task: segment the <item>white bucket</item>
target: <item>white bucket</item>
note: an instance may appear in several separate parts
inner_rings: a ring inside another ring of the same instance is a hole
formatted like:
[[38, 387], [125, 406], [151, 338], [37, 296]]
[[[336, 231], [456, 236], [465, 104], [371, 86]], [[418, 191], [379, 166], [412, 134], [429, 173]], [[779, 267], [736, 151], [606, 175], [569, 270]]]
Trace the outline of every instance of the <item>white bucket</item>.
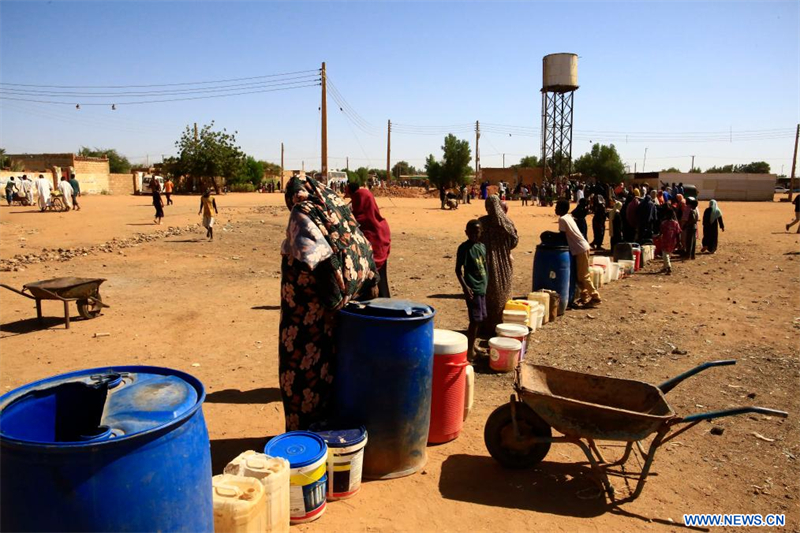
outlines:
[[504, 337], [494, 337], [489, 340], [490, 354], [490, 366], [493, 370], [501, 372], [510, 372], [514, 370], [519, 360], [519, 356], [523, 344], [516, 339]]
[[504, 323], [496, 325], [496, 334], [500, 337], [512, 338], [518, 340], [522, 345], [519, 357], [520, 360], [524, 359], [527, 345], [527, 338], [529, 334], [529, 328], [523, 325], [510, 323]]
[[609, 277], [610, 281], [614, 281], [619, 280], [620, 274], [620, 267], [619, 263], [615, 262], [611, 262], [609, 265]]
[[353, 497], [360, 491], [361, 486], [364, 449], [367, 443], [367, 431], [363, 426], [357, 429], [339, 431], [333, 430], [316, 432], [323, 438], [328, 446], [327, 468], [328, 474], [328, 485], [327, 500], [341, 500]]
[[550, 295], [545, 292], [529, 292], [527, 299], [530, 301], [538, 301], [543, 308], [543, 319], [542, 323], [546, 324], [549, 320]]
[[503, 310], [503, 323], [513, 323], [517, 324], [528, 325], [529, 313], [524, 311], [510, 310]]
[[620, 259], [618, 262], [620, 267], [621, 273], [626, 276], [634, 274], [635, 268], [635, 260], [628, 260]]

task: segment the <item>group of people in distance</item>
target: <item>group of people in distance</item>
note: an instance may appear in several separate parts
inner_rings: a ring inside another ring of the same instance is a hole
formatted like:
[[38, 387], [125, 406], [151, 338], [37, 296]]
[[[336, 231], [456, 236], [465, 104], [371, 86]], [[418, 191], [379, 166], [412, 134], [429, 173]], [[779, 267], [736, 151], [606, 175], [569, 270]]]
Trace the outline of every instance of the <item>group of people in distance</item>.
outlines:
[[[23, 205], [31, 205], [37, 204], [42, 212], [53, 206], [54, 188], [51, 180], [40, 173], [35, 182], [29, 179], [26, 174], [17, 179], [10, 177], [5, 186], [6, 199], [9, 206], [16, 200]], [[63, 175], [58, 184], [58, 195], [61, 199], [62, 211], [81, 210], [78, 199], [81, 195], [80, 186], [75, 174], [71, 174], [70, 179]]]

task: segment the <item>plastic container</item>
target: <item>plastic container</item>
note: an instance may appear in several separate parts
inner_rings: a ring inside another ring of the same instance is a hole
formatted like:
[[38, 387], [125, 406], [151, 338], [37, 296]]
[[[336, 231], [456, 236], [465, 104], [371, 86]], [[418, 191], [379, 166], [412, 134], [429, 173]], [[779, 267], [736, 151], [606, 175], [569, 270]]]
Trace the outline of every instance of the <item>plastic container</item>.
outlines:
[[529, 315], [526, 311], [508, 310], [503, 310], [503, 323], [513, 323], [527, 326], [529, 322]]
[[211, 481], [210, 443], [201, 408], [205, 397], [204, 387], [196, 378], [177, 370], [144, 366], [113, 366], [79, 371], [50, 378], [23, 386], [0, 397], [0, 495], [0, 531], [179, 531], [212, 532], [214, 527]]
[[503, 337], [494, 337], [489, 340], [490, 367], [497, 372], [509, 372], [514, 370], [519, 361], [520, 352], [522, 348], [522, 344], [518, 339]]
[[521, 342], [521, 347], [519, 360], [523, 360], [525, 356], [527, 344], [527, 340], [529, 333], [529, 328], [518, 324], [509, 323], [497, 324], [495, 331], [498, 337], [513, 338]]
[[518, 311], [522, 311], [526, 313], [526, 318], [525, 323], [526, 325], [530, 323], [530, 317], [531, 313], [530, 304], [525, 300], [508, 300], [504, 306], [504, 310], [512, 311], [513, 310]]
[[643, 256], [645, 263], [655, 260], [655, 245], [651, 244], [646, 244], [642, 246], [642, 250]]
[[370, 435], [365, 451], [363, 475], [365, 479], [383, 479], [410, 475], [423, 467], [427, 460], [426, 449], [430, 424], [434, 345], [433, 340], [433, 318], [436, 312], [429, 306], [408, 301], [378, 298], [364, 303], [351, 303], [339, 312], [339, 322], [336, 329], [337, 367], [335, 394], [338, 421], [341, 427], [354, 427], [365, 426]]
[[556, 291], [560, 297], [558, 308], [558, 316], [562, 315], [566, 309], [569, 298], [570, 274], [570, 254], [568, 246], [545, 246], [541, 244], [536, 247], [533, 266], [533, 291], [548, 289]]
[[633, 252], [634, 270], [637, 271], [641, 269], [642, 265], [642, 259], [641, 255], [642, 253], [640, 249], [634, 249]]
[[603, 279], [604, 275], [602, 267], [590, 266], [589, 271], [592, 282], [596, 289], [602, 288], [603, 283]]
[[559, 312], [561, 308], [560, 303], [561, 297], [559, 293], [555, 291], [547, 289], [543, 289], [540, 291], [548, 294], [550, 298], [548, 307], [549, 315], [548, 322], [553, 322], [560, 316]]
[[536, 322], [535, 327], [532, 327], [533, 331], [542, 327], [544, 323], [545, 313], [543, 306], [539, 306], [536, 316]]
[[324, 514], [326, 508], [327, 472], [327, 446], [324, 440], [316, 434], [305, 431], [293, 431], [272, 438], [265, 447], [264, 454], [274, 457], [281, 457], [289, 461], [290, 467], [290, 524], [299, 524], [309, 522], [317, 519]]
[[224, 469], [223, 473], [257, 479], [264, 485], [265, 493], [266, 521], [264, 532], [269, 533], [288, 533], [290, 524], [290, 465], [287, 459], [279, 457], [272, 457], [248, 449], [230, 462]]
[[543, 317], [543, 324], [549, 323], [549, 319], [550, 311], [549, 313], [550, 303], [550, 296], [548, 293], [539, 291], [540, 292], [529, 292], [527, 299], [530, 301], [536, 301], [540, 303], [543, 307], [544, 314]]
[[611, 258], [607, 256], [598, 256], [596, 255], [591, 257], [591, 265], [607, 268], [611, 262]]
[[634, 274], [635, 270], [635, 262], [632, 260], [628, 260], [620, 259], [618, 262], [622, 275], [627, 276]]
[[633, 250], [632, 243], [617, 243], [614, 248], [613, 253], [613, 261], [617, 262], [621, 259], [628, 260], [633, 260]]
[[609, 264], [608, 272], [609, 280], [614, 281], [619, 280], [620, 274], [620, 266], [618, 262], [613, 262]]
[[450, 330], [434, 329], [434, 358], [430, 426], [428, 440], [428, 444], [438, 444], [451, 441], [458, 437], [463, 426], [463, 414], [466, 380], [466, 367], [470, 365], [467, 359], [468, 340], [465, 335]]
[[473, 409], [474, 401], [474, 391], [475, 387], [474, 382], [474, 368], [469, 364], [465, 369], [465, 387], [464, 410], [463, 418], [465, 421]]
[[353, 497], [360, 491], [361, 485], [364, 453], [364, 449], [368, 441], [366, 428], [346, 429], [341, 430], [331, 429], [319, 429], [324, 426], [310, 427], [311, 430], [324, 439], [328, 447], [327, 468], [328, 483], [327, 494], [327, 499], [331, 501], [347, 499]]
[[265, 497], [265, 489], [263, 485], [258, 479], [230, 474], [223, 474], [212, 477], [213, 497], [214, 531], [221, 533], [262, 533], [267, 530], [267, 521]]

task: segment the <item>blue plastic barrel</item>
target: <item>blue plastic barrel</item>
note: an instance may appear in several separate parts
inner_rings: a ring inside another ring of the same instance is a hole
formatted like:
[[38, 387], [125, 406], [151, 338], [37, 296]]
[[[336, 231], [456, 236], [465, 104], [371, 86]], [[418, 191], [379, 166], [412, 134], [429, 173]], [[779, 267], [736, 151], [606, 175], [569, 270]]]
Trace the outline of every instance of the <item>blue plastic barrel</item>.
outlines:
[[536, 249], [533, 266], [533, 291], [544, 289], [556, 291], [560, 297], [558, 315], [563, 314], [569, 301], [570, 291], [570, 254], [568, 246], [551, 246], [539, 244]]
[[201, 408], [205, 395], [203, 385], [193, 376], [171, 369], [143, 366], [121, 366], [89, 369], [53, 377], [24, 386], [0, 397], [0, 495], [0, 528], [4, 531], [114, 531], [213, 532], [210, 443]]
[[433, 357], [433, 319], [435, 312], [432, 307], [403, 300], [379, 298], [365, 303], [351, 303], [340, 312], [336, 333], [337, 361], [335, 388], [337, 423], [342, 427], [366, 427], [369, 437], [365, 450], [363, 466], [363, 477], [373, 479], [388, 479], [412, 474], [424, 466], [427, 460], [426, 451], [430, 421]]

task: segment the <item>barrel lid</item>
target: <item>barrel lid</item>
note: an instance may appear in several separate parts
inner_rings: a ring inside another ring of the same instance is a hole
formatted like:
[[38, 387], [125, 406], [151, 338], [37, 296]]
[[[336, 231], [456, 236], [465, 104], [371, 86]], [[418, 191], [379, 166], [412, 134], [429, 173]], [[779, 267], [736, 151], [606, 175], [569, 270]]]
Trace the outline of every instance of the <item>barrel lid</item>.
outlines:
[[468, 338], [464, 335], [454, 331], [442, 329], [434, 329], [434, 355], [450, 355], [463, 353], [468, 351]]
[[493, 348], [504, 350], [520, 350], [522, 347], [522, 343], [518, 340], [513, 338], [505, 337], [492, 337], [489, 341], [489, 346]]
[[381, 318], [399, 319], [410, 318], [428, 318], [434, 316], [434, 310], [431, 306], [424, 304], [401, 299], [381, 298], [377, 298], [363, 302], [351, 302], [343, 309], [347, 312], [360, 315]]
[[293, 431], [276, 436], [268, 442], [264, 449], [264, 453], [270, 456], [277, 457], [281, 457], [289, 461], [291, 468], [299, 468], [310, 465], [318, 461], [327, 455], [327, 446], [325, 442], [321, 437], [314, 433], [306, 431]]
[[23, 386], [0, 397], [0, 439], [7, 442], [58, 446], [95, 445], [128, 438], [171, 425], [189, 416], [199, 407], [205, 396], [202, 384], [194, 377], [172, 369], [146, 366], [122, 366], [90, 369], [53, 377]]
[[318, 430], [310, 428], [315, 433], [323, 439], [330, 448], [340, 448], [352, 446], [364, 441], [367, 437], [367, 432], [366, 427], [362, 426], [354, 429], [332, 429]]
[[527, 336], [529, 331], [527, 327], [522, 325], [518, 324], [501, 323], [496, 326], [496, 333], [499, 335], [509, 337], [522, 337]]

